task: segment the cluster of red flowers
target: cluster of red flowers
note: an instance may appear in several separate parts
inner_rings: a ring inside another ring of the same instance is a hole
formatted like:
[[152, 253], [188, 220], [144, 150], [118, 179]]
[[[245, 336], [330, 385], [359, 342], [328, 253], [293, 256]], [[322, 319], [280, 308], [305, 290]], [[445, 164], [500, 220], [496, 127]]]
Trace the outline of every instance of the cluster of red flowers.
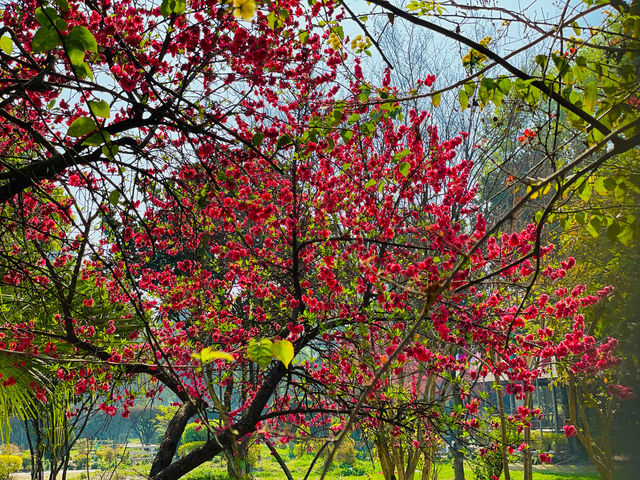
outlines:
[[536, 132], [528, 128], [524, 130], [523, 135], [522, 135], [518, 137], [518, 141], [524, 144], [525, 144], [529, 142], [535, 138], [536, 134]]

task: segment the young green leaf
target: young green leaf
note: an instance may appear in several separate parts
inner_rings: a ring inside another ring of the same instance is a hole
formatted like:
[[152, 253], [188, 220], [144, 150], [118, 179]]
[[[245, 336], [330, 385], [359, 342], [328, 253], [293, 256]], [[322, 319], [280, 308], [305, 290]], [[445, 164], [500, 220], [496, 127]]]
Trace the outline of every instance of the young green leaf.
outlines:
[[271, 362], [273, 358], [273, 353], [272, 349], [273, 343], [270, 339], [262, 339], [258, 341], [251, 339], [247, 348], [247, 352], [249, 359], [257, 363], [263, 369], [267, 367]]
[[364, 185], [364, 188], [367, 189], [372, 187], [376, 185], [377, 183], [377, 181], [376, 180], [372, 178]]
[[409, 162], [404, 162], [400, 164], [398, 168], [400, 173], [405, 177], [409, 177], [408, 176], [410, 170], [410, 166]]
[[458, 97], [459, 103], [462, 111], [464, 111], [468, 106], [469, 102], [469, 98], [465, 90], [461, 89], [459, 92]]
[[12, 55], [11, 54], [13, 50], [13, 42], [11, 38], [6, 36], [2, 36], [1, 38], [0, 36], [0, 49], [8, 55]]
[[79, 45], [86, 51], [97, 53], [97, 43], [93, 35], [86, 27], [82, 26], [76, 26], [70, 31], [69, 36], [70, 40], [77, 43]]
[[38, 53], [46, 52], [51, 50], [59, 45], [61, 40], [59, 35], [55, 29], [47, 27], [42, 27], [34, 34], [31, 45], [33, 52]]
[[81, 137], [95, 130], [97, 127], [93, 119], [89, 117], [81, 117], [73, 121], [68, 130], [67, 135], [74, 137]]
[[88, 104], [89, 108], [94, 115], [101, 118], [110, 118], [110, 109], [109, 105], [106, 101], [102, 100], [97, 101], [89, 101]]
[[440, 105], [441, 101], [441, 93], [438, 93], [432, 96], [432, 104], [434, 108], [438, 107]]

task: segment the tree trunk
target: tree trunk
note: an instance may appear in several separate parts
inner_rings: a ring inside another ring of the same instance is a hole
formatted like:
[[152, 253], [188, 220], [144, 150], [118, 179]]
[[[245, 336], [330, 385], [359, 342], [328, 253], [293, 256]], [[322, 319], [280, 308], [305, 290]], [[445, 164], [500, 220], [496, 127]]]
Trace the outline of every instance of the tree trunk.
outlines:
[[[503, 398], [504, 394], [502, 387], [496, 389], [496, 394], [498, 401], [498, 408], [500, 421], [501, 435], [501, 443], [500, 447], [503, 465], [504, 480], [510, 480], [509, 461], [507, 451], [507, 443], [506, 424], [504, 402]], [[499, 386], [499, 380], [498, 383]]]
[[[523, 460], [523, 480], [533, 480], [532, 459], [531, 436], [531, 427], [527, 425], [524, 429], [524, 441], [527, 445], [527, 447], [524, 451]], [[525, 408], [532, 408], [532, 393], [530, 392], [525, 394]]]
[[161, 471], [171, 463], [176, 451], [178, 443], [190, 418], [197, 413], [196, 405], [192, 402], [182, 403], [182, 406], [178, 409], [169, 423], [155, 458], [153, 462], [149, 476], [152, 477]]
[[293, 480], [292, 475], [285, 462], [280, 455], [277, 450], [270, 441], [266, 440], [265, 439], [265, 443], [272, 455], [280, 466], [288, 480]]
[[396, 480], [394, 464], [389, 453], [389, 449], [387, 439], [383, 435], [377, 434], [374, 443], [376, 447], [381, 466], [385, 480]]

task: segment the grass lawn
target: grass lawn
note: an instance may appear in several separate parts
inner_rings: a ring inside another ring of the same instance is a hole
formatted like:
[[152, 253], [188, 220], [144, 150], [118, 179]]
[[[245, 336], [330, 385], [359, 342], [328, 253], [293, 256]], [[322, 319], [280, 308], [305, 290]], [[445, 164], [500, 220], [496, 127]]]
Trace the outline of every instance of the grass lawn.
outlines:
[[[585, 467], [569, 466], [534, 466], [534, 480], [597, 480], [601, 478], [592, 468], [585, 472]], [[384, 480], [380, 467], [376, 464], [372, 465], [370, 461], [357, 460], [354, 466], [350, 468], [344, 465], [336, 465], [329, 471], [328, 480]], [[227, 480], [225, 463], [215, 460], [199, 467], [182, 478], [186, 480]], [[277, 463], [270, 458], [263, 457], [252, 471], [252, 475], [257, 480], [285, 480], [285, 476]], [[299, 458], [290, 459], [282, 452], [283, 457], [295, 480], [302, 480], [312, 459], [311, 455], [305, 455]], [[451, 480], [455, 477], [451, 464], [441, 464], [439, 470], [437, 480]], [[319, 460], [313, 471], [309, 476], [309, 480], [319, 480], [322, 466]], [[523, 480], [523, 472], [517, 470], [519, 465], [514, 465], [510, 471], [512, 480]], [[465, 476], [467, 480], [474, 480], [472, 469], [465, 469]]]

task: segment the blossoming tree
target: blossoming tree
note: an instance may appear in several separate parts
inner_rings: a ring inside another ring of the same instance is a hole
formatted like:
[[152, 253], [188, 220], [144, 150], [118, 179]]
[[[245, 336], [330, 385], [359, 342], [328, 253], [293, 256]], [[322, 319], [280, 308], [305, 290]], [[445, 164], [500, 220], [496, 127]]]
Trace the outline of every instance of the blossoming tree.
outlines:
[[[101, 395], [104, 413], [127, 416], [137, 396], [155, 397], [168, 388], [179, 400], [179, 408], [168, 425], [149, 474], [154, 480], [175, 479], [224, 451], [232, 456], [247, 436], [288, 438], [331, 426], [332, 441], [339, 444], [355, 426], [399, 422], [418, 445], [435, 441], [445, 431], [481, 431], [473, 384], [489, 375], [504, 378], [507, 393], [523, 399], [544, 369], [539, 359], [577, 362], [602, 369], [614, 362], [609, 342], [601, 345], [584, 332], [580, 312], [606, 295], [592, 295], [580, 288], [532, 299], [524, 285], [539, 276], [557, 279], [575, 262], [546, 266], [541, 224], [501, 234], [507, 215], [489, 227], [474, 202], [475, 186], [469, 179], [472, 164], [455, 154], [466, 134], [442, 140], [424, 112], [401, 113], [387, 76], [379, 86], [365, 79], [358, 59], [349, 50], [342, 27], [343, 11], [332, 2], [181, 1], [167, 0], [153, 7], [146, 2], [101, 0], [82, 2], [57, 0], [51, 3], [15, 2], [4, 7], [0, 41], [2, 158], [0, 177], [2, 316], [2, 355], [13, 360], [12, 373], [41, 360], [79, 395]], [[195, 416], [209, 429], [209, 441], [181, 458], [174, 458], [181, 433]], [[26, 384], [43, 403], [49, 393], [46, 379], [35, 378]], [[393, 375], [404, 375], [409, 393], [393, 396]], [[3, 376], [3, 395], [10, 396], [20, 375]], [[565, 318], [572, 331], [555, 331], [548, 325], [551, 318]], [[512, 421], [527, 423], [534, 413], [525, 406]], [[411, 412], [406, 418], [389, 416], [388, 405]], [[359, 53], [371, 46], [366, 40], [352, 46]], [[430, 90], [435, 80], [430, 75], [419, 86]], [[68, 416], [81, 414], [71, 405]]]

